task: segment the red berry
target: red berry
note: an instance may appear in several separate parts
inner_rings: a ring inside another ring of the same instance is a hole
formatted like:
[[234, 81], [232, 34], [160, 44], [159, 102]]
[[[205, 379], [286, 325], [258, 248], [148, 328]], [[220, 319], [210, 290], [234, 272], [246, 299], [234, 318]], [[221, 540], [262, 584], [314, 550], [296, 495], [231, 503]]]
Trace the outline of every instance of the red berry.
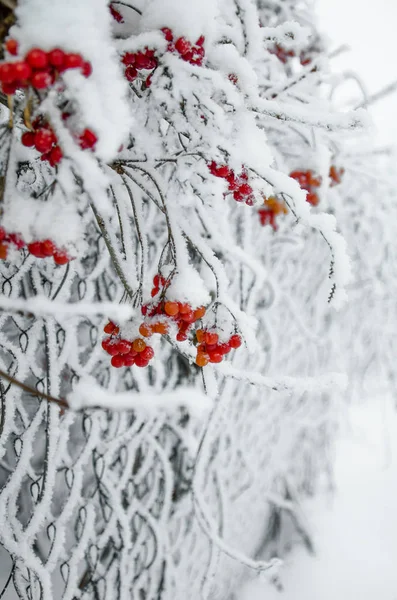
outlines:
[[8, 251], [8, 247], [6, 243], [0, 243], [0, 258], [1, 260], [5, 260], [7, 257]]
[[306, 201], [313, 206], [317, 206], [319, 202], [319, 198], [317, 194], [316, 193], [308, 192], [306, 197]]
[[66, 70], [75, 68], [79, 68], [83, 66], [83, 59], [81, 55], [77, 53], [69, 53], [65, 55], [65, 59], [63, 67], [63, 70]]
[[165, 37], [166, 41], [171, 42], [173, 41], [173, 34], [171, 29], [166, 27], [161, 29]]
[[36, 131], [34, 135], [34, 143], [37, 150], [42, 153], [46, 153], [50, 151], [55, 140], [54, 134], [51, 130], [46, 128], [43, 128]]
[[176, 40], [175, 45], [176, 50], [178, 51], [181, 56], [183, 56], [187, 54], [187, 53], [191, 51], [191, 43], [183, 37], [181, 37]]
[[136, 78], [138, 74], [138, 72], [136, 68], [134, 66], [130, 65], [125, 69], [125, 75], [128, 81], [133, 82]]
[[85, 61], [82, 66], [81, 69], [81, 71], [84, 77], [89, 77], [92, 73], [92, 66], [90, 62], [89, 61]]
[[38, 71], [33, 74], [31, 78], [31, 85], [36, 89], [44, 89], [48, 87], [52, 84], [53, 80], [53, 79], [51, 75], [48, 71]]
[[150, 360], [154, 357], [154, 351], [152, 347], [148, 346], [143, 350], [143, 351], [141, 354], [142, 358], [149, 361]]
[[15, 82], [11, 83], [3, 83], [2, 86], [2, 91], [7, 95], [11, 95], [15, 94], [15, 93], [18, 88], [18, 84]]
[[55, 48], [48, 53], [48, 60], [51, 65], [58, 69], [62, 68], [65, 62], [65, 58], [66, 56], [65, 52], [61, 49], [59, 48]]
[[222, 362], [223, 358], [223, 356], [219, 351], [215, 350], [208, 352], [209, 357], [209, 361], [212, 363], [218, 363]]
[[7, 234], [4, 228], [2, 227], [0, 227], [0, 242], [2, 242], [7, 236]]
[[201, 47], [202, 46], [204, 45], [205, 37], [202, 35], [201, 35], [196, 42], [196, 45]]
[[[107, 353], [112, 356], [116, 356], [119, 355], [118, 348], [118, 343], [110, 339], [109, 338], [106, 348]], [[102, 346], [104, 347], [103, 344], [102, 342]]]
[[115, 330], [117, 326], [111, 321], [109, 321], [104, 327], [104, 332], [108, 334], [112, 334]]
[[149, 360], [145, 359], [142, 355], [143, 353], [136, 355], [135, 362], [136, 366], [141, 367], [145, 367], [149, 364]]
[[176, 336], [176, 340], [180, 342], [187, 340], [187, 334], [182, 332], [178, 332]]
[[128, 354], [127, 354], [123, 356], [123, 358], [124, 366], [129, 367], [134, 365], [135, 363], [135, 359], [136, 355]]
[[207, 331], [205, 334], [205, 343], [208, 344], [217, 344], [219, 340], [219, 337], [217, 333]]
[[7, 40], [5, 44], [5, 47], [8, 53], [14, 56], [16, 56], [18, 52], [18, 42], [14, 39], [11, 38]]
[[179, 312], [179, 307], [177, 302], [173, 302], [169, 301], [164, 303], [164, 311], [167, 315], [172, 316], [176, 316]]
[[51, 239], [47, 239], [41, 242], [41, 250], [45, 257], [53, 256], [53, 255], [56, 249], [55, 243], [50, 240]]
[[19, 249], [23, 248], [25, 246], [25, 242], [23, 240], [20, 236], [20, 235], [15, 233], [11, 233], [9, 236], [9, 241], [12, 243]]
[[242, 341], [240, 336], [237, 334], [233, 334], [235, 335], [232, 335], [228, 343], [230, 347], [234, 349], [238, 348], [242, 345]]
[[60, 162], [63, 156], [63, 154], [61, 148], [57, 145], [51, 149], [48, 158], [50, 165], [54, 167], [55, 166]]
[[159, 287], [164, 285], [166, 280], [165, 279], [164, 277], [158, 274], [156, 274], [153, 279], [153, 283], [155, 287]]
[[180, 318], [181, 320], [188, 324], [193, 323], [195, 320], [194, 314], [193, 310], [189, 310], [188, 312], [187, 312], [182, 313], [181, 311]]
[[47, 67], [48, 63], [48, 58], [47, 53], [42, 50], [38, 48], [30, 50], [27, 54], [25, 58], [26, 62], [34, 69], [43, 69]]
[[128, 66], [129, 65], [135, 65], [136, 55], [137, 54], [128, 52], [124, 54], [122, 58], [122, 63]]
[[117, 347], [119, 354], [123, 354], [121, 355], [127, 354], [131, 351], [132, 343], [127, 340], [120, 340], [117, 345]]
[[33, 147], [35, 144], [35, 134], [32, 132], [24, 132], [21, 137], [21, 144], [27, 147]]
[[229, 343], [222, 343], [218, 345], [218, 351], [222, 354], [224, 355], [229, 353], [231, 350]]
[[13, 66], [14, 76], [16, 80], [25, 80], [29, 79], [32, 73], [31, 67], [30, 67], [28, 63], [23, 61], [18, 61], [20, 62], [16, 62], [11, 66]]
[[120, 367], [124, 366], [124, 357], [123, 357], [119, 355], [116, 355], [112, 357], [111, 361], [111, 365], [116, 368], [120, 368]]
[[54, 262], [58, 265], [64, 265], [68, 263], [70, 259], [66, 251], [62, 250], [57, 250], [54, 254]]
[[239, 190], [240, 194], [241, 194], [244, 196], [248, 196], [253, 193], [252, 187], [248, 184], [246, 183], [244, 183], [240, 185]]
[[98, 139], [94, 132], [93, 133], [91, 129], [86, 128], [80, 136], [79, 138], [80, 142], [80, 147], [83, 149], [90, 149], [94, 147]]
[[14, 72], [13, 67], [11, 63], [2, 63], [4, 64], [0, 64], [0, 81], [2, 84], [7, 83], [12, 83], [14, 80]]
[[136, 54], [135, 62], [135, 66], [137, 70], [144, 69], [150, 69], [151, 59], [150, 57], [146, 56], [147, 55], [142, 52], [140, 52]]
[[29, 253], [38, 258], [45, 258], [45, 254], [43, 253], [42, 248], [41, 242], [37, 241], [31, 243], [27, 246]]

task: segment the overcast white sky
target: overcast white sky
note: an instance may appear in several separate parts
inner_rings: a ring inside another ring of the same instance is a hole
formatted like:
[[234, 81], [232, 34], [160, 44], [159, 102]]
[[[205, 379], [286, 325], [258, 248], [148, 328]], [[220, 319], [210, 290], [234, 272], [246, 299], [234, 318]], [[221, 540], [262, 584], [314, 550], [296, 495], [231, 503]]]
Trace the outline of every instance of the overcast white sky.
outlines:
[[[349, 54], [345, 54], [334, 64], [343, 68], [357, 71], [366, 84], [368, 91], [372, 93], [391, 82], [397, 80], [397, 0], [317, 0], [317, 10], [321, 29], [334, 41], [335, 46], [347, 43], [351, 46], [352, 50]], [[397, 144], [397, 93], [390, 97], [378, 103], [372, 110], [375, 121], [380, 130], [380, 142], [390, 144]]]

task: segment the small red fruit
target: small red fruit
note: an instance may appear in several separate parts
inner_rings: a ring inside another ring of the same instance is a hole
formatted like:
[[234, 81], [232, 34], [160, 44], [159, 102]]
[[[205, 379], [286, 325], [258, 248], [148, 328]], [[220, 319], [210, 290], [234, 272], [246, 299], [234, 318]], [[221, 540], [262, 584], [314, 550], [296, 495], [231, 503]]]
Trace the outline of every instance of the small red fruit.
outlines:
[[38, 258], [44, 258], [45, 254], [43, 253], [42, 248], [41, 242], [37, 241], [31, 243], [27, 246], [29, 253]]
[[230, 347], [234, 349], [238, 348], [242, 345], [242, 341], [240, 336], [237, 334], [233, 334], [235, 335], [232, 335], [228, 343]]
[[31, 85], [36, 89], [45, 89], [51, 85], [53, 81], [53, 79], [49, 72], [45, 71], [38, 71], [33, 74], [31, 78]]
[[49, 129], [43, 128], [36, 131], [34, 135], [34, 143], [37, 150], [42, 153], [45, 153], [50, 151], [55, 140], [54, 133]]
[[206, 353], [198, 353], [196, 358], [196, 362], [197, 366], [202, 367], [206, 366], [209, 363], [210, 359], [209, 355]]
[[144, 367], [148, 366], [149, 362], [150, 361], [146, 359], [141, 355], [143, 354], [138, 354], [135, 359], [135, 365], [139, 367]]
[[70, 259], [66, 251], [62, 250], [57, 250], [54, 254], [54, 262], [58, 265], [64, 265], [68, 263]]
[[118, 351], [120, 355], [128, 354], [131, 350], [131, 342], [130, 342], [127, 340], [120, 340], [117, 345]]
[[24, 132], [21, 137], [21, 144], [27, 147], [33, 147], [35, 144], [35, 134], [32, 132]]
[[14, 80], [14, 72], [12, 64], [8, 63], [2, 63], [4, 64], [0, 64], [0, 82], [3, 84], [8, 83], [12, 83]]
[[209, 361], [212, 363], [218, 363], [222, 362], [223, 358], [223, 356], [219, 351], [215, 350], [208, 353], [209, 355]]
[[29, 79], [32, 73], [32, 72], [31, 68], [27, 62], [23, 61], [19, 61], [12, 64], [14, 74], [14, 78], [17, 80], [25, 80]]
[[176, 40], [175, 45], [176, 50], [183, 56], [187, 54], [187, 53], [191, 51], [191, 43], [183, 37], [181, 37]]
[[51, 150], [48, 158], [50, 165], [54, 167], [56, 165], [62, 160], [63, 154], [62, 150], [61, 149], [58, 145], [55, 145]]
[[90, 149], [94, 147], [97, 142], [98, 138], [97, 137], [93, 131], [87, 128], [86, 128], [80, 136], [79, 138], [80, 142], [80, 147], [83, 149]]
[[133, 82], [136, 78], [138, 76], [138, 72], [136, 68], [132, 65], [129, 65], [125, 70], [125, 75], [128, 81]]
[[120, 368], [120, 367], [124, 366], [124, 357], [119, 355], [116, 355], [112, 357], [111, 361], [111, 365], [116, 368]]
[[127, 354], [123, 356], [123, 360], [124, 366], [129, 367], [134, 365], [135, 364], [135, 360], [136, 356], [137, 355]]
[[65, 70], [82, 67], [84, 61], [81, 55], [77, 53], [69, 53], [65, 55], [65, 59], [63, 67], [63, 70]]
[[173, 41], [173, 34], [171, 29], [166, 27], [165, 27], [161, 29], [165, 37], [166, 41], [171, 42]]
[[139, 329], [139, 333], [144, 337], [150, 337], [152, 334], [152, 328], [144, 323], [140, 325]]
[[85, 61], [82, 66], [81, 69], [81, 71], [84, 77], [89, 77], [92, 73], [92, 66], [90, 62], [89, 61]]
[[210, 345], [213, 344], [217, 344], [219, 340], [219, 337], [217, 333], [207, 331], [206, 333], [205, 331], [205, 343]]
[[142, 351], [141, 355], [144, 359], [149, 361], [150, 360], [154, 357], [154, 351], [152, 347], [149, 346], [145, 346], [147, 347]]
[[116, 327], [115, 323], [114, 323], [111, 321], [109, 321], [104, 327], [104, 332], [107, 334], [111, 334], [115, 331]]
[[47, 53], [42, 50], [38, 48], [34, 48], [27, 53], [25, 59], [30, 66], [34, 69], [43, 69], [47, 67], [48, 63], [48, 58]]
[[14, 56], [16, 56], [18, 53], [18, 42], [14, 39], [11, 38], [7, 40], [5, 44], [5, 47], [8, 53]]
[[135, 352], [139, 353], [143, 352], [144, 349], [145, 351], [146, 346], [146, 342], [142, 339], [140, 338], [138, 338], [134, 340], [132, 344], [132, 347]]
[[180, 342], [188, 340], [187, 339], [187, 334], [183, 332], [178, 332], [176, 336], [176, 340]]
[[61, 49], [59, 48], [55, 48], [49, 52], [48, 55], [48, 60], [51, 65], [58, 69], [62, 68], [65, 62], [66, 53]]
[[160, 322], [152, 325], [152, 327], [153, 333], [157, 333], [162, 335], [166, 335], [168, 332], [168, 327], [167, 323], [165, 323]]
[[53, 256], [54, 252], [56, 251], [56, 247], [54, 243], [49, 239], [47, 239], [41, 242], [41, 248], [42, 252], [46, 257]]

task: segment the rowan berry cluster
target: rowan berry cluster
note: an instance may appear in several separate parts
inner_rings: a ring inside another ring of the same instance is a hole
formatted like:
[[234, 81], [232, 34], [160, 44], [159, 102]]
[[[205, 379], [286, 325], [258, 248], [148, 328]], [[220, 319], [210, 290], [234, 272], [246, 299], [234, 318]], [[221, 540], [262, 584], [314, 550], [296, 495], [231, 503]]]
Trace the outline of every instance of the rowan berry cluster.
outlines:
[[287, 214], [288, 210], [283, 201], [279, 201], [275, 196], [271, 196], [264, 201], [265, 208], [261, 208], [258, 212], [260, 220], [261, 225], [264, 226], [268, 224], [272, 227], [275, 232], [278, 228], [275, 218], [280, 214]]
[[192, 43], [184, 37], [180, 37], [175, 40], [172, 30], [168, 28], [162, 28], [162, 31], [168, 44], [167, 50], [174, 53], [178, 53], [183, 60], [193, 65], [201, 66], [205, 55], [205, 51], [204, 47], [205, 37], [201, 35], [193, 45]]
[[[185, 341], [193, 324], [205, 315], [206, 309], [202, 306], [195, 309], [188, 303], [184, 303], [175, 301], [168, 300], [163, 296], [158, 303], [156, 302], [142, 306], [142, 313], [147, 319], [141, 325], [139, 330], [142, 337], [149, 337], [154, 333], [159, 333], [165, 336], [169, 331], [169, 322], [174, 322], [178, 330], [176, 337], [176, 341]], [[161, 292], [165, 295], [164, 287], [166, 284], [166, 280], [163, 276], [156, 274], [153, 280], [152, 298], [156, 296]], [[148, 320], [152, 318], [156, 318], [152, 323]]]
[[217, 177], [225, 179], [228, 184], [228, 191], [232, 193], [234, 199], [238, 202], [244, 202], [251, 207], [254, 203], [253, 189], [248, 182], [248, 173], [244, 168], [238, 176], [235, 172], [226, 165], [220, 165], [213, 161], [208, 165], [211, 174]]
[[318, 194], [314, 190], [321, 185], [321, 178], [315, 176], [311, 170], [306, 171], [293, 171], [289, 176], [298, 182], [301, 188], [307, 191], [306, 201], [313, 206], [317, 206], [319, 202]]
[[147, 48], [143, 51], [140, 51], [136, 53], [130, 53], [128, 52], [123, 55], [122, 62], [126, 66], [125, 71], [125, 75], [128, 81], [133, 82], [138, 76], [138, 71], [152, 71], [145, 79], [145, 87], [149, 87], [151, 83], [151, 77], [155, 68], [157, 67], [158, 61], [155, 55], [155, 51]]
[[71, 259], [65, 249], [58, 248], [51, 239], [47, 239], [40, 241], [36, 241], [26, 244], [26, 243], [19, 234], [13, 233], [8, 234], [1, 226], [0, 229], [0, 259], [6, 260], [10, 243], [18, 249], [22, 249], [26, 246], [29, 253], [38, 258], [42, 258], [53, 257], [56, 265], [63, 265], [69, 262]]
[[[46, 89], [54, 83], [59, 74], [67, 70], [72, 69], [79, 68], [84, 76], [88, 77], [92, 71], [91, 63], [84, 60], [80, 54], [76, 53], [68, 53], [59, 48], [55, 48], [47, 52], [39, 48], [32, 48], [25, 56], [22, 60], [0, 63], [0, 82], [2, 90], [5, 94], [11, 95], [15, 93], [17, 89], [26, 88], [30, 86], [37, 90], [42, 90]], [[16, 40], [10, 39], [5, 44], [6, 49], [11, 56], [17, 56], [18, 52], [18, 44]]]
[[232, 349], [236, 349], [240, 347], [242, 343], [241, 337], [237, 334], [232, 335], [227, 342], [220, 342], [218, 333], [204, 329], [198, 329], [196, 332], [196, 336], [198, 344], [197, 347], [196, 364], [201, 367], [205, 366], [209, 363], [221, 363], [225, 355], [229, 353]]
[[[33, 147], [40, 152], [42, 161], [48, 161], [51, 166], [56, 166], [61, 160], [63, 156], [62, 150], [58, 144], [57, 136], [49, 124], [40, 117], [32, 122], [33, 131], [29, 131], [22, 134], [21, 139], [22, 144], [27, 147]], [[86, 128], [78, 137], [78, 143], [82, 149], [93, 149], [97, 141], [97, 136], [90, 129]], [[66, 118], [71, 115], [65, 112]]]
[[104, 332], [109, 335], [102, 342], [102, 347], [111, 357], [111, 365], [116, 368], [125, 367], [129, 367], [135, 365], [138, 367], [146, 367], [154, 356], [154, 352], [153, 348], [147, 345], [144, 339], [138, 337], [133, 340], [123, 339], [120, 335], [120, 329], [114, 322], [110, 321], [104, 326]]

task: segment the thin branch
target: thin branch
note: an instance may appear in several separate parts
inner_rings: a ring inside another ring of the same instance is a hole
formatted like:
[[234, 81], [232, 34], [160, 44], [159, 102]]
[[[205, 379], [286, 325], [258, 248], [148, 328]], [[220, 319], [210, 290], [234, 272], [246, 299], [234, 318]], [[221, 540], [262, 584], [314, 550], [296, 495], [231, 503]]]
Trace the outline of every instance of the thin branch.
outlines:
[[41, 397], [49, 402], [55, 403], [63, 408], [69, 408], [69, 404], [63, 399], [56, 398], [50, 395], [40, 391], [36, 390], [30, 386], [19, 381], [5, 372], [0, 369], [0, 378], [2, 378], [9, 382], [9, 383], [18, 387], [24, 391], [31, 394], [35, 396]]

